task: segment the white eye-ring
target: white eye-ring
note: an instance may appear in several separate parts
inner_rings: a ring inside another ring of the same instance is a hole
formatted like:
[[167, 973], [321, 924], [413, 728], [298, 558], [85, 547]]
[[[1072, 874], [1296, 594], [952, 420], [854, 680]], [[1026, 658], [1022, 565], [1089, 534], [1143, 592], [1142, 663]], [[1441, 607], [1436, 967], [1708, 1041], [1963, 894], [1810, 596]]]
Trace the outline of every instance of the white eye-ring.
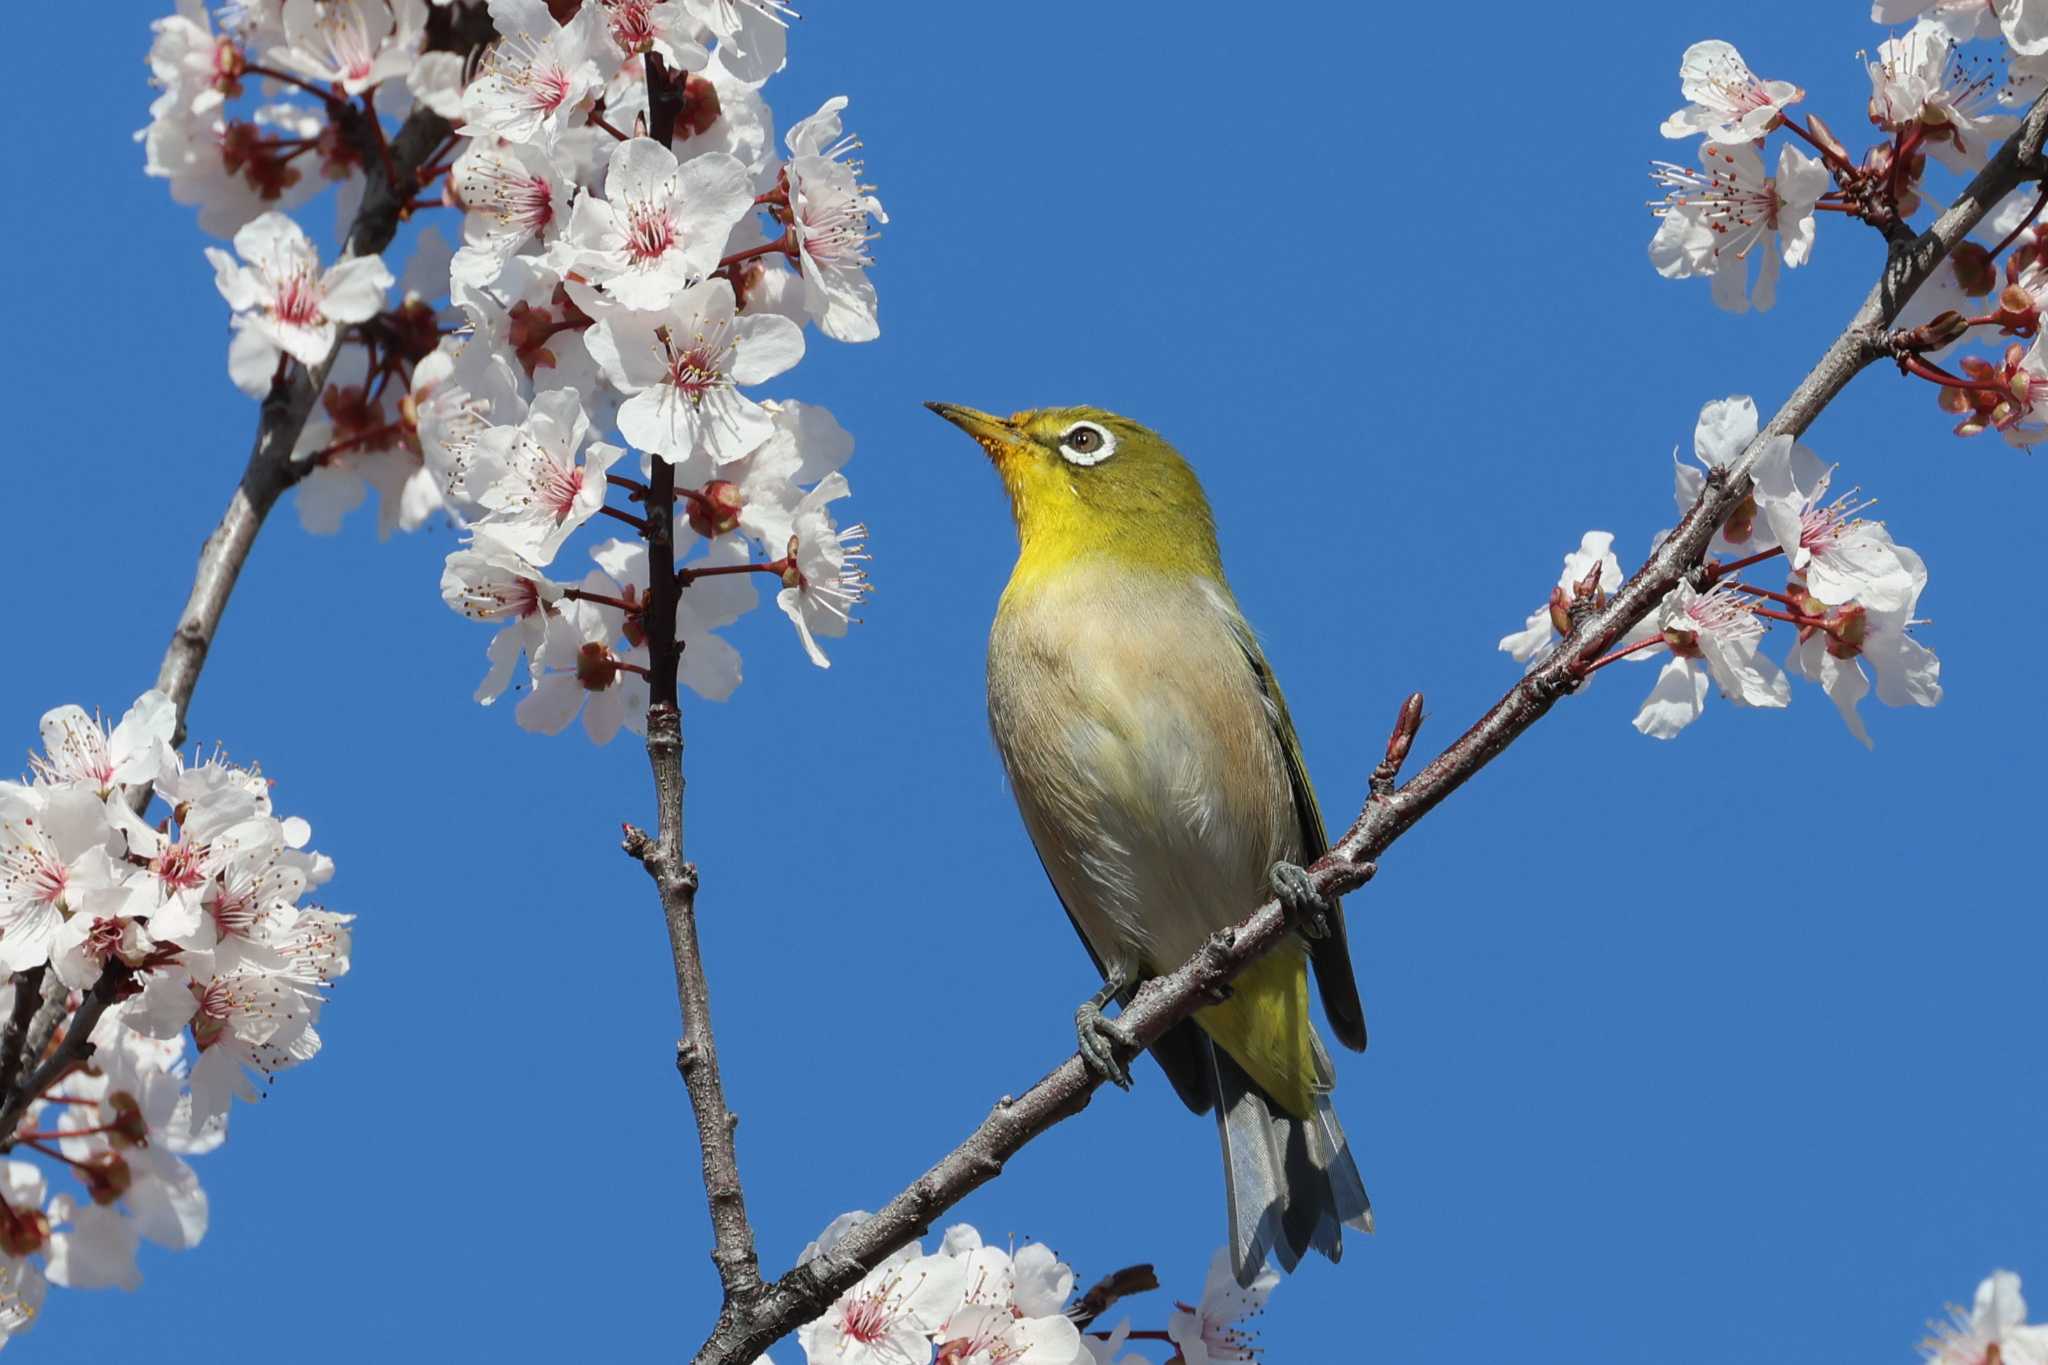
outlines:
[[1093, 466], [1106, 460], [1115, 453], [1117, 442], [1115, 435], [1103, 427], [1092, 422], [1082, 421], [1071, 427], [1061, 436], [1060, 453], [1070, 463], [1081, 466]]

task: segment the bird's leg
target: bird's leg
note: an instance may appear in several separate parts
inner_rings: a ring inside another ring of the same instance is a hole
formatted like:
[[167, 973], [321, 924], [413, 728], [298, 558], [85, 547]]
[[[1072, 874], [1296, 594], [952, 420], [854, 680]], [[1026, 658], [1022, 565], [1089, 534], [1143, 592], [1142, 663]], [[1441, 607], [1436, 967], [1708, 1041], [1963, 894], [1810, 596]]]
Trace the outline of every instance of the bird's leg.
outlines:
[[1317, 890], [1312, 877], [1303, 867], [1286, 861], [1274, 863], [1269, 873], [1269, 886], [1301, 933], [1310, 940], [1319, 941], [1328, 938], [1333, 931], [1333, 904]]
[[1125, 1024], [1103, 1016], [1103, 1008], [1132, 985], [1136, 976], [1135, 969], [1120, 965], [1112, 968], [1101, 989], [1081, 1004], [1075, 1015], [1078, 1049], [1090, 1071], [1126, 1090], [1132, 1089], [1132, 1079], [1128, 1067], [1117, 1058], [1115, 1048], [1120, 1046], [1135, 1053], [1138, 1041]]

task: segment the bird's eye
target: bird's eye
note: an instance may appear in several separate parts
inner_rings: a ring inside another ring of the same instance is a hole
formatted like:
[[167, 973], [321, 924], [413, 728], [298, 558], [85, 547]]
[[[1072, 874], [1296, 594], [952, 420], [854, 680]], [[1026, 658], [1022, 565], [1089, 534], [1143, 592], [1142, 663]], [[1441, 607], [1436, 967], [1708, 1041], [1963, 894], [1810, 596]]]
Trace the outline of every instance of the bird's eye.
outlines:
[[1089, 422], [1080, 422], [1069, 428], [1061, 437], [1060, 454], [1071, 463], [1083, 466], [1098, 464], [1113, 454], [1116, 448], [1116, 437], [1102, 426]]

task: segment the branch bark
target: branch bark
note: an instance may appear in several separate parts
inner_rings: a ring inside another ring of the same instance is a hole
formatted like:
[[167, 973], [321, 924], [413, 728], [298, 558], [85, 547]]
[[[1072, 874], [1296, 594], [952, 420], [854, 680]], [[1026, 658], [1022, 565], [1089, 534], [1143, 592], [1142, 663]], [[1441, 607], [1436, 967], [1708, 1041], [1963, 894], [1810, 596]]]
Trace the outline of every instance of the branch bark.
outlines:
[[[1859, 371], [1889, 354], [1888, 330], [1906, 302], [1988, 211], [2023, 181], [2048, 175], [2041, 148], [2048, 133], [2048, 96], [2036, 102], [2014, 134], [1934, 225], [1914, 239], [1887, 234], [1887, 261], [1881, 276], [1844, 330], [1736, 461], [1716, 473], [1672, 534], [1602, 609], [1581, 620], [1552, 653], [1415, 777], [1393, 790], [1393, 771], [1420, 716], [1419, 700], [1404, 704], [1388, 753], [1360, 815], [1332, 849], [1309, 869], [1323, 892], [1337, 895], [1371, 878], [1374, 859], [1577, 687], [1576, 668], [1599, 657], [1700, 566], [1712, 535], [1751, 490], [1751, 473], [1769, 437], [1802, 434]], [[750, 1365], [765, 1349], [820, 1313], [890, 1253], [926, 1232], [938, 1216], [1002, 1171], [1004, 1163], [1034, 1137], [1086, 1107], [1100, 1081], [1076, 1053], [1018, 1097], [1005, 1096], [968, 1138], [825, 1254], [799, 1265], [746, 1301], [736, 1302], [730, 1290], [715, 1329], [693, 1357], [697, 1365]], [[1283, 940], [1290, 928], [1280, 904], [1269, 900], [1233, 929], [1218, 934], [1173, 974], [1147, 982], [1121, 1016], [1142, 1049], [1211, 998], [1214, 992]]]
[[[649, 706], [646, 721], [646, 745], [654, 779], [658, 816], [656, 836], [627, 825], [624, 849], [642, 863], [656, 885], [668, 931], [684, 1032], [676, 1051], [676, 1062], [690, 1099], [699, 1139], [703, 1179], [714, 1237], [712, 1259], [720, 1277], [726, 1315], [753, 1301], [761, 1291], [759, 1267], [737, 1164], [735, 1133], [738, 1122], [725, 1099], [711, 1018], [709, 991], [696, 930], [697, 870], [684, 859], [684, 782], [678, 684], [681, 647], [675, 631], [681, 585], [675, 570], [675, 468], [665, 459], [654, 459], [645, 502], [649, 587], [642, 621], [649, 660]], [[669, 145], [682, 105], [679, 72], [672, 77], [659, 54], [646, 56], [651, 136], [661, 146]]]

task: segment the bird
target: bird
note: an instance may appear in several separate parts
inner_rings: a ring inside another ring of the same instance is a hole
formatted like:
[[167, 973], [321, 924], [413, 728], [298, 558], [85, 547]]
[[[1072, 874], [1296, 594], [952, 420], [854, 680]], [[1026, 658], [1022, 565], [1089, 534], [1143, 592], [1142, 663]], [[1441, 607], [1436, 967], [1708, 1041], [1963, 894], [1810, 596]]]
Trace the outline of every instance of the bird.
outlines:
[[1020, 814], [1051, 883], [1104, 980], [1076, 1012], [1077, 1043], [1089, 1069], [1128, 1089], [1132, 1079], [1115, 1051], [1135, 1052], [1135, 1036], [1102, 1010], [1128, 1001], [1144, 980], [1173, 971], [1210, 937], [1277, 893], [1302, 931], [1236, 977], [1226, 998], [1201, 1008], [1152, 1043], [1150, 1052], [1190, 1111], [1215, 1114], [1224, 1154], [1228, 1248], [1237, 1282], [1249, 1287], [1270, 1256], [1290, 1272], [1310, 1249], [1338, 1261], [1345, 1227], [1371, 1232], [1371, 1203], [1330, 1099], [1335, 1070], [1308, 1012], [1311, 966], [1331, 1031], [1346, 1048], [1363, 1051], [1367, 1032], [1339, 903], [1319, 896], [1303, 867], [1326, 850], [1324, 828], [1293, 723], [1273, 672], [1224, 575], [1211, 507], [1192, 468], [1162, 435], [1097, 407], [1041, 408], [1003, 418], [957, 404], [927, 403], [984, 449], [1008, 494], [1020, 550], [990, 631], [986, 685], [991, 732]]

